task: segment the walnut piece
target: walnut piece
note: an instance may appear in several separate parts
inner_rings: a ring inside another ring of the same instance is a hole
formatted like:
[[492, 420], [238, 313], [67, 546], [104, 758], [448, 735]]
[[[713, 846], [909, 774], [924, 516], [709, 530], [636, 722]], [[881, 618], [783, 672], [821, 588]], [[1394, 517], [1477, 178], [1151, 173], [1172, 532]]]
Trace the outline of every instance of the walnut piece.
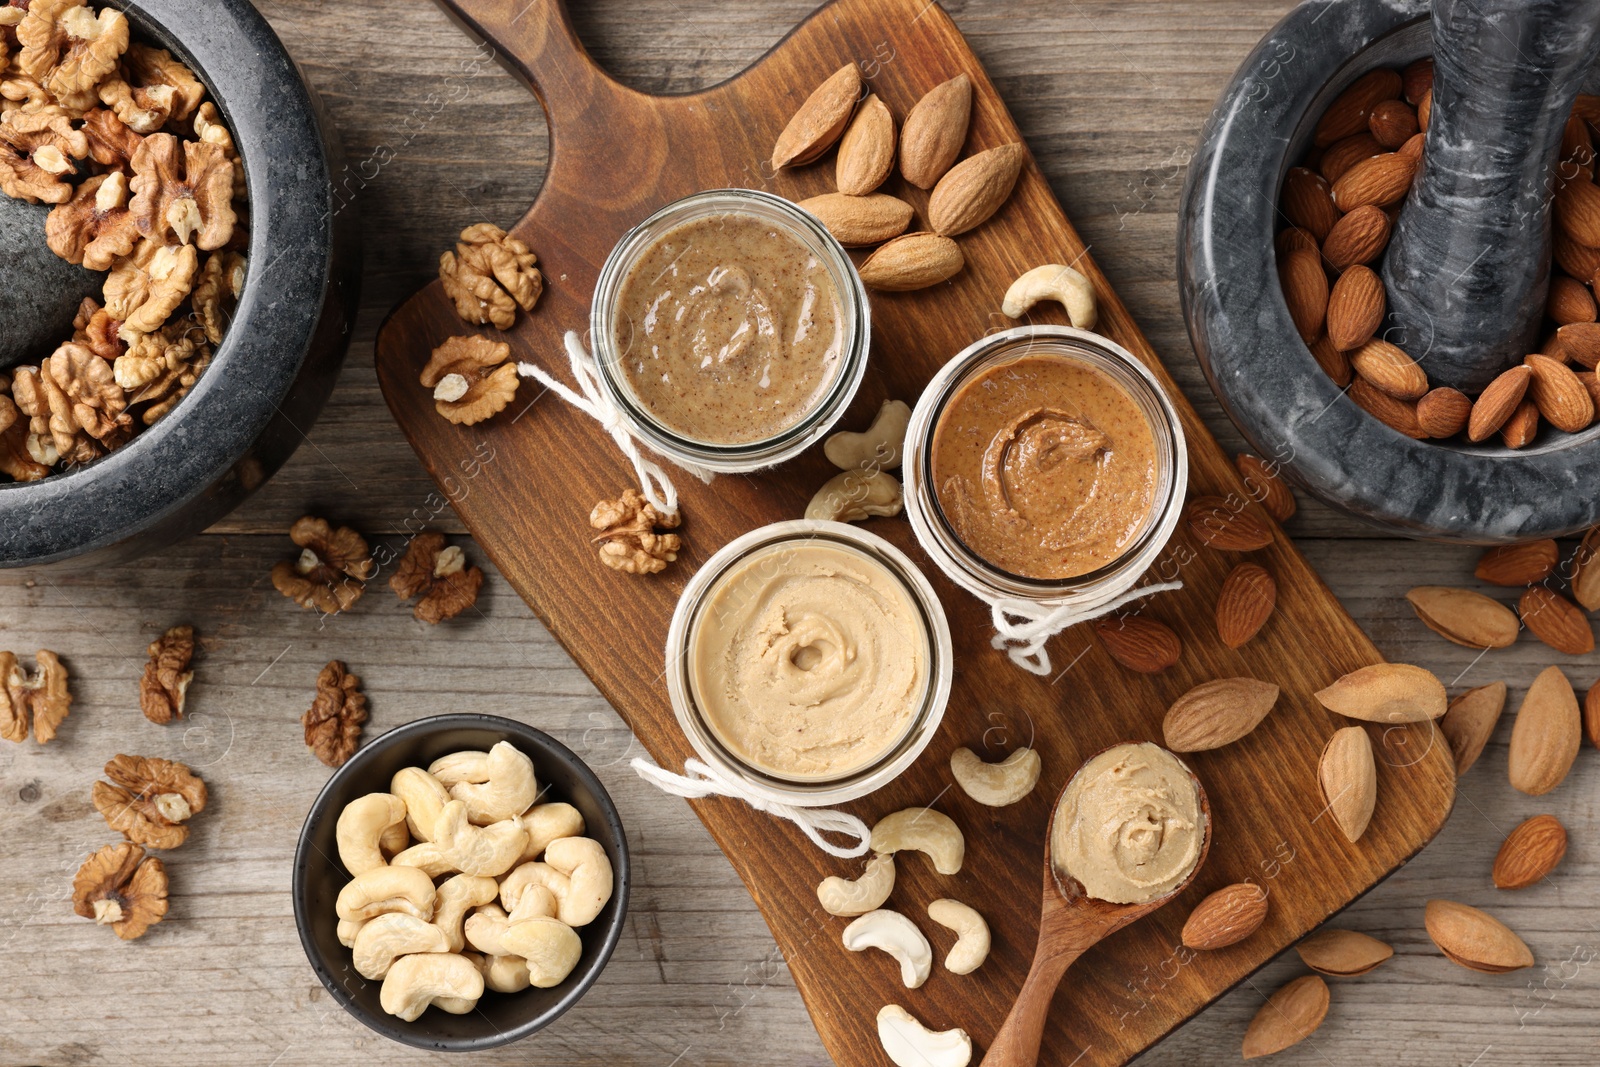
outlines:
[[26, 447], [29, 433], [27, 420], [19, 418], [9, 429], [0, 433], [0, 471], [19, 482], [37, 481], [49, 476], [51, 468], [34, 460]]
[[93, 106], [98, 84], [114, 69], [129, 45], [129, 25], [125, 15], [111, 6], [96, 13], [76, 0], [34, 0], [16, 31], [22, 48], [17, 57], [18, 68], [41, 83], [63, 106], [82, 112]]
[[478, 223], [463, 230], [454, 252], [441, 254], [439, 273], [446, 294], [455, 303], [458, 315], [466, 322], [492, 325], [504, 331], [514, 324], [517, 305], [530, 311], [543, 291], [543, 277], [535, 266], [537, 258], [524, 243], [490, 223]]
[[73, 880], [73, 906], [76, 914], [111, 926], [118, 937], [127, 940], [137, 939], [167, 915], [168, 880], [161, 859], [146, 856], [144, 850], [135, 844], [126, 842], [106, 846], [87, 858]]
[[228, 243], [238, 218], [232, 206], [234, 164], [221, 146], [205, 141], [184, 141], [169, 133], [155, 133], [145, 138], [130, 161], [134, 175], [129, 184], [133, 196], [128, 206], [142, 235], [165, 244], [170, 238], [186, 246], [191, 240], [201, 250], [214, 250]]
[[317, 693], [311, 706], [302, 718], [306, 743], [322, 763], [335, 768], [343, 765], [358, 747], [362, 726], [368, 716], [366, 696], [360, 691], [360, 678], [348, 672], [344, 663], [333, 659], [322, 669], [317, 680]]
[[96, 108], [85, 115], [81, 129], [86, 138], [90, 157], [96, 162], [108, 167], [120, 169], [127, 168], [143, 139], [140, 135], [134, 132], [111, 111], [105, 108]]
[[515, 395], [520, 380], [515, 365], [510, 362], [510, 346], [504, 342], [493, 342], [479, 335], [451, 337], [433, 351], [420, 376], [421, 385], [434, 391], [436, 412], [457, 425], [472, 425], [490, 418], [507, 407]]
[[12, 652], [0, 651], [0, 725], [0, 738], [16, 742], [24, 741], [29, 733], [30, 717], [36, 742], [43, 744], [53, 739], [61, 722], [67, 717], [73, 698], [68, 685], [68, 673], [56, 653], [41, 649], [36, 655], [38, 672], [30, 676]]
[[212, 344], [219, 344], [232, 311], [244, 289], [246, 258], [238, 252], [223, 251], [210, 254], [202, 266], [191, 295], [191, 317]]
[[158, 330], [189, 294], [197, 267], [197, 250], [191, 245], [168, 246], [147, 239], [140, 242], [133, 252], [114, 261], [104, 286], [104, 304], [109, 314], [123, 323], [118, 332], [120, 337], [131, 343], [137, 336]]
[[170, 85], [133, 86], [121, 78], [111, 76], [98, 87], [98, 99], [129, 129], [139, 134], [149, 134], [157, 131], [165, 124], [177, 99], [176, 90]]
[[126, 351], [127, 345], [116, 335], [121, 323], [113, 318], [91, 297], [86, 297], [81, 303], [74, 321], [73, 343], [81, 345], [108, 362], [113, 362]]
[[72, 126], [70, 115], [55, 105], [44, 105], [35, 111], [9, 110], [0, 121], [0, 191], [11, 197], [33, 203], [62, 204], [71, 198], [73, 189], [66, 179], [78, 173], [74, 161], [85, 157], [90, 149], [86, 135]]
[[412, 539], [389, 584], [402, 601], [421, 596], [414, 608], [414, 618], [432, 624], [452, 618], [475, 604], [484, 579], [482, 571], [476, 566], [467, 566], [463, 550], [456, 546], [446, 546], [444, 534], [425, 530]]
[[[80, 430], [104, 445], [113, 447], [125, 441], [131, 434], [132, 418], [126, 412], [127, 398], [115, 379], [113, 366], [82, 345], [70, 342], [58, 348], [42, 368], [46, 373], [42, 375], [51, 409], [51, 430], [58, 435], [66, 427], [74, 434]], [[58, 439], [56, 447], [65, 454], [68, 450]], [[58, 397], [64, 398], [66, 407], [62, 410]]]
[[134, 843], [150, 848], [165, 850], [176, 849], [187, 840], [190, 830], [187, 820], [204, 809], [208, 798], [205, 783], [183, 764], [155, 757], [117, 755], [107, 762], [103, 771], [112, 782], [95, 781], [92, 791], [92, 802], [109, 825]]
[[140, 706], [146, 718], [157, 724], [165, 724], [183, 716], [187, 690], [195, 674], [190, 667], [195, 648], [195, 631], [191, 625], [183, 624], [170, 628], [147, 647], [149, 658], [140, 681]]
[[616, 501], [603, 501], [594, 506], [589, 519], [590, 526], [603, 532], [592, 540], [600, 545], [599, 557], [606, 566], [631, 574], [658, 573], [676, 558], [683, 545], [678, 534], [656, 533], [657, 529], [672, 530], [680, 524], [679, 514], [662, 515], [637, 489], [629, 488]]
[[119, 170], [91, 177], [79, 186], [69, 201], [52, 209], [46, 221], [46, 240], [50, 248], [61, 258], [92, 270], [108, 270], [114, 260], [132, 252], [140, 237], [137, 225], [128, 208], [128, 189], [126, 176]]
[[181, 122], [189, 119], [204, 98], [204, 86], [186, 66], [175, 59], [168, 51], [134, 42], [127, 47], [124, 64], [133, 84], [145, 87], [170, 86], [175, 90], [171, 113], [171, 119]]
[[305, 515], [294, 523], [289, 534], [292, 541], [303, 550], [295, 561], [280, 561], [272, 570], [272, 583], [283, 594], [308, 609], [314, 608], [326, 614], [335, 614], [352, 606], [364, 592], [364, 581], [374, 573], [375, 566], [366, 540], [350, 527], [340, 527], [335, 531], [325, 519]]

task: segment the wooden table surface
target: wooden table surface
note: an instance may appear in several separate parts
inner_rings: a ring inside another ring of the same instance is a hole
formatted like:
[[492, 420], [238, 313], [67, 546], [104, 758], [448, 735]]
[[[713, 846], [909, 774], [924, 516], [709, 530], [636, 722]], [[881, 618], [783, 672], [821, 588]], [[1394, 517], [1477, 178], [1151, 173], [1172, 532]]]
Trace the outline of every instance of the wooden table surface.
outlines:
[[[373, 705], [369, 735], [430, 713], [473, 710], [518, 716], [553, 732], [593, 764], [620, 806], [634, 852], [636, 878], [628, 927], [604, 978], [576, 1009], [533, 1040], [474, 1058], [486, 1064], [820, 1064], [828, 1062], [767, 930], [734, 873], [686, 806], [639, 782], [625, 762], [639, 751], [626, 728], [492, 568], [476, 615], [429, 630], [379, 585], [350, 613], [323, 622], [277, 595], [267, 577], [273, 561], [293, 555], [285, 530], [302, 513], [324, 514], [394, 545], [425, 525], [459, 534], [460, 526], [393, 426], [372, 374], [372, 336], [385, 311], [425, 279], [463, 224], [517, 219], [538, 191], [548, 148], [539, 105], [428, 2], [260, 0], [261, 7], [329, 105], [358, 174], [368, 263], [362, 313], [341, 382], [307, 443], [262, 492], [210, 532], [136, 564], [81, 574], [0, 572], [0, 649], [58, 651], [72, 667], [77, 702], [56, 743], [0, 746], [0, 804], [6, 841], [0, 871], [0, 1064], [357, 1064], [440, 1059], [374, 1036], [332, 1003], [303, 959], [287, 894], [296, 832], [327, 772], [302, 744], [299, 721], [322, 663], [340, 657], [364, 678]], [[1547, 798], [1525, 798], [1505, 782], [1509, 711], [1436, 842], [1338, 920], [1393, 943], [1397, 957], [1368, 978], [1335, 982], [1328, 1022], [1281, 1063], [1584, 1064], [1596, 1063], [1600, 981], [1595, 754], [1586, 749], [1569, 781]], [[1056, 0], [953, 0], [946, 4], [1006, 99], [1067, 212], [1210, 426], [1230, 448], [1240, 440], [1205, 386], [1183, 328], [1173, 276], [1177, 202], [1194, 140], [1226, 78], [1286, 7], [1283, 3]], [[1387, 540], [1307, 499], [1288, 530], [1386, 656], [1434, 669], [1454, 691], [1502, 677], [1512, 686], [1511, 709], [1541, 668], [1559, 662], [1582, 689], [1600, 672], [1596, 657], [1559, 657], [1529, 638], [1486, 658], [1445, 643], [1417, 622], [1401, 595], [1413, 584], [1470, 584], [1474, 549]], [[114, 838], [89, 803], [90, 784], [117, 751], [182, 758], [208, 779], [212, 800], [186, 846], [166, 857], [173, 888], [170, 918], [142, 941], [126, 944], [70, 912], [70, 878], [84, 855]], [[812, 9], [812, 0], [596, 0], [572, 4], [581, 35], [602, 63], [629, 84], [654, 93], [692, 90], [738, 72]], [[1445, 962], [1421, 929], [1424, 902], [1440, 895], [1487, 908], [1525, 936], [1540, 962], [1533, 970], [1492, 978]], [[1292, 952], [1268, 966], [1139, 1061], [1152, 1067], [1230, 1061], [1264, 995], [1304, 970]], [[147, 641], [176, 622], [193, 622], [204, 638], [187, 722], [157, 728], [138, 713], [136, 691]], [[1548, 882], [1514, 895], [1493, 889], [1487, 871], [1502, 835], [1529, 814], [1554, 812], [1573, 834], [1567, 861]], [[1155, 977], [1129, 974], [1130, 997]]]

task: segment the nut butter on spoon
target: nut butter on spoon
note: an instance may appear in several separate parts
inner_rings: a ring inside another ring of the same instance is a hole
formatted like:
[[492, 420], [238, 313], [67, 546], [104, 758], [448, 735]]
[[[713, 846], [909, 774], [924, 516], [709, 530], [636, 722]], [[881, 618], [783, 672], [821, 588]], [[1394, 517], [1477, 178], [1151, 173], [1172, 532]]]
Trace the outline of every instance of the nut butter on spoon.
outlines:
[[[1064, 974], [1083, 953], [1109, 935], [1163, 906], [1190, 884], [1208, 854], [1211, 826], [1209, 806], [1200, 782], [1184, 764], [1165, 750], [1151, 743], [1123, 743], [1104, 750], [1087, 761], [1064, 787], [1053, 811], [1046, 839], [1041, 921], [1033, 963], [1015, 1002], [980, 1067], [1027, 1067], [1036, 1063], [1053, 995]], [[1085, 882], [1102, 896], [1091, 896]]]

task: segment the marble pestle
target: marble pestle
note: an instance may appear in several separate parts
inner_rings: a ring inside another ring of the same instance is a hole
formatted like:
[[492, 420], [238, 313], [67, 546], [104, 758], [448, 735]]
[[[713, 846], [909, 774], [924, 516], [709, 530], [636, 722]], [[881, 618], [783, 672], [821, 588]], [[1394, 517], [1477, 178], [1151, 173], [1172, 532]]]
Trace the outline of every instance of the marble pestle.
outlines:
[[1432, 0], [1435, 81], [1423, 166], [1409, 193], [1383, 266], [1390, 313], [1388, 338], [1419, 359], [1434, 385], [1449, 385], [1474, 394], [1503, 370], [1536, 349], [1549, 281], [1551, 237], [1550, 200], [1555, 187], [1557, 157], [1564, 124], [1581, 83], [1600, 51], [1600, 0]]
[[45, 243], [45, 219], [50, 208], [46, 205], [35, 205], [0, 195], [0, 370], [22, 362], [37, 362], [50, 354], [57, 345], [71, 338], [75, 313], [84, 297], [100, 295], [104, 276], [59, 259]]

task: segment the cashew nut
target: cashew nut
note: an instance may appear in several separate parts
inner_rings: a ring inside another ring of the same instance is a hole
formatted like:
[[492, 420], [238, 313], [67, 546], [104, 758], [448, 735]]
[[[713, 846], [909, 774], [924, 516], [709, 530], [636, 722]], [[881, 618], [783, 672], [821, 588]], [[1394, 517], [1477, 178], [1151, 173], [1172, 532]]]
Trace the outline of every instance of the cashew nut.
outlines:
[[352, 959], [356, 971], [364, 977], [375, 980], [384, 978], [397, 958], [416, 953], [441, 953], [450, 951], [445, 932], [436, 926], [407, 914], [391, 913], [377, 916], [362, 926], [352, 945]]
[[501, 940], [508, 923], [508, 914], [499, 904], [489, 903], [478, 907], [465, 919], [464, 930], [465, 942], [479, 951], [491, 956], [508, 955]]
[[378, 842], [381, 854], [386, 857], [391, 857], [405, 850], [410, 844], [410, 834], [405, 820], [401, 819], [384, 830], [380, 836]]
[[389, 793], [373, 792], [358, 798], [345, 806], [336, 821], [336, 843], [341, 863], [353, 876], [383, 865], [387, 862], [380, 848], [380, 840], [397, 822], [404, 833], [406, 810], [404, 802]]
[[517, 817], [532, 805], [538, 792], [534, 768], [531, 759], [508, 742], [500, 741], [491, 748], [486, 761], [488, 779], [481, 783], [465, 781], [448, 786], [450, 797], [465, 802], [469, 821], [481, 826]]
[[966, 1067], [970, 1062], [972, 1051], [970, 1036], [963, 1030], [958, 1028], [939, 1032], [929, 1030], [917, 1019], [899, 1005], [885, 1005], [877, 1014], [877, 1025], [880, 1042], [890, 1061], [898, 1067]]
[[462, 1009], [461, 1001], [475, 1002], [483, 994], [484, 982], [482, 973], [469, 959], [457, 954], [436, 952], [407, 955], [395, 961], [388, 971], [380, 991], [380, 1004], [385, 1011], [407, 1021], [415, 1021], [433, 1003], [444, 1009], [459, 1013]]
[[433, 924], [444, 933], [449, 948], [435, 951], [461, 952], [464, 947], [463, 924], [469, 909], [492, 902], [498, 898], [499, 885], [493, 878], [459, 874], [445, 881], [437, 888]]
[[895, 882], [895, 867], [892, 855], [874, 854], [868, 861], [864, 872], [855, 881], [836, 876], [827, 877], [818, 885], [817, 896], [825, 911], [838, 916], [857, 916], [878, 908], [888, 899]]
[[488, 753], [483, 751], [467, 750], [449, 754], [434, 761], [428, 768], [428, 772], [447, 788], [458, 783], [481, 783], [489, 780]]
[[939, 874], [951, 875], [960, 871], [964, 856], [964, 838], [959, 828], [949, 817], [932, 808], [908, 808], [885, 816], [872, 829], [870, 845], [873, 851], [888, 855], [903, 850], [917, 850], [928, 854]]
[[406, 805], [406, 822], [411, 837], [420, 842], [430, 841], [434, 822], [439, 812], [450, 797], [445, 785], [427, 771], [416, 767], [406, 767], [396, 772], [390, 782], [390, 792], [401, 799]]
[[892, 516], [900, 513], [903, 498], [900, 483], [892, 476], [880, 470], [850, 470], [830, 478], [817, 492], [807, 507], [804, 518], [811, 520], [857, 521], [873, 516]]
[[357, 875], [340, 890], [336, 903], [336, 913], [341, 920], [369, 920], [384, 913], [399, 912], [427, 921], [432, 919], [436, 893], [432, 880], [423, 870], [408, 866], [386, 866], [371, 869]]
[[1019, 748], [1000, 763], [987, 763], [968, 748], [955, 749], [950, 758], [950, 768], [956, 781], [967, 795], [979, 803], [993, 807], [1004, 807], [1018, 802], [1034, 789], [1040, 776], [1042, 764], [1038, 753], [1030, 748]]
[[491, 955], [483, 958], [483, 963], [479, 966], [484, 975], [487, 988], [498, 992], [513, 993], [529, 988], [531, 984], [529, 971], [526, 960], [519, 956], [501, 955]]
[[511, 954], [522, 957], [525, 961], [531, 986], [547, 988], [557, 985], [569, 975], [579, 960], [582, 950], [581, 940], [571, 927], [554, 917], [533, 917], [509, 925], [501, 940]]
[[867, 431], [859, 433], [842, 431], [830, 435], [825, 441], [823, 451], [828, 460], [843, 470], [890, 470], [900, 465], [911, 409], [904, 401], [885, 400]]
[[1002, 313], [1016, 320], [1041, 300], [1052, 299], [1060, 302], [1066, 310], [1071, 326], [1091, 331], [1097, 323], [1097, 305], [1093, 286], [1083, 274], [1071, 267], [1059, 264], [1047, 264], [1028, 271], [1018, 278], [1007, 291], [1002, 303]]
[[341, 944], [348, 948], [353, 947], [354, 941], [360, 930], [365, 924], [366, 920], [351, 920], [339, 919], [336, 929], [336, 935]]
[[407, 866], [423, 870], [431, 879], [456, 872], [453, 862], [435, 843], [425, 841], [414, 845], [393, 856], [390, 862], [392, 866]]
[[842, 935], [843, 946], [850, 951], [862, 951], [868, 948], [878, 948], [900, 962], [902, 983], [911, 990], [920, 987], [929, 976], [932, 964], [932, 949], [926, 938], [911, 920], [901, 913], [888, 909], [878, 909], [862, 915], [847, 926]]
[[468, 820], [466, 803], [453, 799], [444, 806], [433, 828], [433, 844], [454, 869], [467, 874], [490, 877], [501, 875], [511, 868], [522, 854], [527, 840], [527, 835], [520, 822], [512, 818], [481, 827], [471, 824]]
[[557, 802], [535, 805], [519, 817], [529, 839], [520, 860], [524, 861], [537, 859], [551, 841], [564, 837], [581, 836], [585, 829], [583, 817], [571, 804]]
[[983, 964], [990, 950], [991, 936], [986, 922], [976, 910], [957, 900], [945, 898], [932, 902], [928, 907], [928, 916], [935, 922], [957, 933], [957, 940], [945, 957], [944, 966], [952, 973], [962, 975], [970, 973]]
[[476, 998], [438, 996], [433, 999], [432, 1006], [453, 1014], [467, 1014], [474, 1010], [477, 1002]]
[[507, 922], [512, 923], [535, 917], [558, 917], [559, 903], [553, 892], [548, 886], [541, 884], [533, 884], [524, 889], [513, 910], [508, 914]]
[[515, 912], [522, 896], [529, 886], [542, 885], [553, 893], [558, 903], [557, 917], [569, 926], [580, 927], [593, 921], [611, 897], [614, 879], [612, 867], [603, 847], [597, 842], [580, 836], [556, 839], [545, 848], [545, 861], [522, 863], [501, 882], [501, 904], [510, 912]]

